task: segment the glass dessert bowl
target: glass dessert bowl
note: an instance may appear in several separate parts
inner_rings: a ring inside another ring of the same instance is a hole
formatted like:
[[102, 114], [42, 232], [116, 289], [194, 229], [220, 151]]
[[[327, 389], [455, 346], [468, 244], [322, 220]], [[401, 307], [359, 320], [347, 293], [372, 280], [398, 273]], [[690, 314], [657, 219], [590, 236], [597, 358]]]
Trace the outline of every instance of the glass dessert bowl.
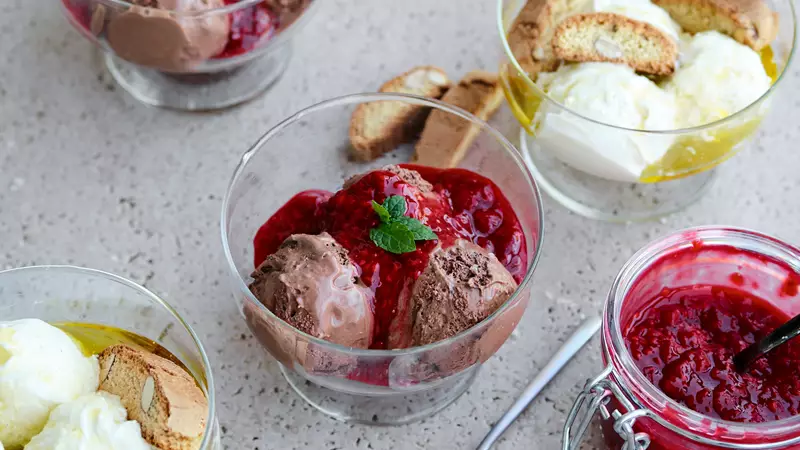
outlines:
[[[556, 200], [573, 211], [592, 218], [621, 222], [652, 219], [680, 210], [699, 198], [713, 179], [714, 169], [748, 144], [771, 107], [784, 74], [793, 57], [796, 32], [795, 10], [792, 0], [761, 0], [753, 2], [768, 19], [774, 38], [760, 43], [737, 37], [748, 46], [721, 32], [693, 28], [679, 14], [692, 11], [688, 1], [662, 0], [498, 0], [497, 19], [504, 52], [500, 73], [507, 101], [522, 127], [520, 136], [522, 150], [539, 185]], [[656, 62], [624, 46], [630, 43], [655, 46], [654, 42], [665, 42]], [[634, 22], [646, 39], [637, 42], [629, 35], [618, 38]], [[642, 61], [658, 63], [669, 61], [668, 68], [638, 66]], [[578, 46], [592, 41], [593, 49]], [[552, 8], [532, 9], [538, 3]], [[584, 53], [571, 52], [575, 46]]]
[[[537, 189], [518, 152], [499, 133], [475, 117], [440, 102], [401, 94], [360, 94], [329, 100], [302, 111], [273, 128], [242, 157], [225, 197], [221, 219], [223, 246], [229, 266], [234, 297], [255, 337], [280, 364], [284, 376], [299, 395], [323, 413], [343, 421], [393, 425], [423, 419], [448, 405], [468, 388], [482, 364], [498, 350], [517, 325], [529, 301], [532, 275], [541, 243], [541, 207]], [[348, 157], [350, 116], [361, 105], [406, 105], [445, 115], [453, 123], [475, 128], [476, 137], [457, 169], [441, 169], [396, 163], [411, 149], [407, 144], [369, 163], [355, 162]], [[413, 231], [404, 245], [401, 225]]]
[[105, 448], [147, 449], [154, 448], [186, 448], [205, 450], [220, 450], [220, 434], [215, 412], [213, 376], [204, 349], [193, 331], [170, 305], [146, 289], [130, 281], [102, 271], [68, 266], [33, 266], [0, 272], [0, 416], [0, 447], [7, 449], [85, 448], [98, 444]]
[[69, 21], [80, 33], [104, 51], [106, 66], [117, 82], [138, 100], [148, 104], [182, 110], [201, 111], [225, 108], [250, 100], [272, 85], [284, 71], [291, 55], [291, 40], [303, 27], [318, 5], [312, 0], [60, 0]]
[[624, 265], [614, 282], [604, 306], [601, 350], [606, 367], [598, 377], [589, 381], [570, 412], [564, 431], [563, 449], [580, 449], [581, 440], [594, 414], [600, 420], [607, 449], [627, 449], [797, 449], [800, 442], [800, 378], [796, 372], [800, 351], [800, 341], [790, 341], [739, 372], [734, 366], [732, 356], [800, 313], [800, 249], [752, 230], [720, 227], [701, 227], [673, 233], [644, 247]]

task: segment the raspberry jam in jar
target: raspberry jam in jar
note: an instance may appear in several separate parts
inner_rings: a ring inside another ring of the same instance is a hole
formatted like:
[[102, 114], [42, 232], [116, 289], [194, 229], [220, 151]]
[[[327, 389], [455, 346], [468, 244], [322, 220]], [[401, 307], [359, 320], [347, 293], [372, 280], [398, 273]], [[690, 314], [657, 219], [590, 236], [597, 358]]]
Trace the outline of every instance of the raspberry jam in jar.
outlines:
[[675, 233], [640, 250], [624, 267], [616, 279], [605, 305], [602, 344], [606, 367], [597, 378], [590, 380], [574, 405], [565, 426], [563, 449], [577, 449], [593, 415], [599, 416], [607, 448], [614, 450], [648, 450], [747, 448], [800, 449], [800, 340], [791, 341], [753, 363], [745, 373], [736, 372], [732, 360], [734, 355], [800, 313], [800, 296], [797, 289], [800, 279], [800, 250], [775, 239], [752, 231], [729, 228], [697, 228]]

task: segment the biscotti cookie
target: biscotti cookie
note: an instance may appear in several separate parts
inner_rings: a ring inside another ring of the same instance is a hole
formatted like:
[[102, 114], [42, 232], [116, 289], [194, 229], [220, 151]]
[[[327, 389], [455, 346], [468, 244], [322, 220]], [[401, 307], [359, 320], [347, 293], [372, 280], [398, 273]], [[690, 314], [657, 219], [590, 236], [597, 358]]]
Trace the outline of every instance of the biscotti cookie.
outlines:
[[553, 40], [553, 49], [555, 57], [571, 62], [611, 62], [625, 64], [639, 72], [655, 75], [669, 75], [674, 73], [678, 50], [675, 41], [658, 28], [648, 23], [632, 19], [616, 13], [597, 12], [593, 13], [577, 14], [564, 19], [556, 28]]
[[568, 0], [528, 0], [515, 19], [508, 33], [508, 41], [512, 53], [523, 69], [534, 79], [541, 72], [555, 71], [560, 63], [553, 53], [551, 42], [556, 26], [567, 12], [568, 8]]
[[139, 422], [143, 436], [147, 442], [160, 450], [195, 450], [199, 448], [205, 432], [208, 407], [207, 398], [191, 376], [183, 369], [171, 361], [126, 345], [115, 345], [106, 349], [98, 356], [100, 367], [100, 390], [119, 396], [130, 418]]
[[[354, 112], [350, 124], [349, 134], [352, 146], [352, 156], [358, 161], [369, 161], [374, 159], [404, 143], [409, 142], [419, 135], [431, 108], [403, 102], [375, 101], [359, 105]], [[440, 99], [450, 86], [450, 81], [443, 70], [432, 66], [421, 66], [413, 69], [387, 82], [380, 88], [380, 92], [413, 94], [425, 97]]]
[[777, 35], [778, 29], [778, 17], [763, 0], [653, 0], [654, 4], [666, 10], [672, 17], [686, 31], [692, 33], [714, 30], [732, 37], [741, 43], [749, 46], [758, 51], [771, 43]]
[[[419, 141], [416, 146], [413, 162], [424, 165], [443, 168], [455, 167], [462, 159], [480, 130], [478, 126], [447, 112], [436, 110], [429, 115]], [[484, 120], [488, 119], [498, 108], [502, 99], [502, 93], [497, 75], [481, 71], [474, 71], [469, 73], [445, 94], [442, 101], [461, 108]]]

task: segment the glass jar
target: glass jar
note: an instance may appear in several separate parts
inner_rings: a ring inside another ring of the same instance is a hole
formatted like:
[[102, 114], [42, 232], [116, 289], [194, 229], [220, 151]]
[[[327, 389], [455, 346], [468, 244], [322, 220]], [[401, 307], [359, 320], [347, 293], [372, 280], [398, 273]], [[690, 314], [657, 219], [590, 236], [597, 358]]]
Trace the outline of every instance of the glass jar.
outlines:
[[800, 314], [800, 300], [795, 283], [800, 275], [800, 250], [777, 239], [750, 230], [716, 227], [702, 227], [681, 231], [648, 245], [637, 253], [625, 264], [614, 282], [604, 307], [601, 343], [605, 368], [597, 377], [588, 381], [584, 390], [575, 401], [565, 424], [562, 445], [563, 450], [579, 449], [582, 438], [595, 414], [599, 415], [607, 448], [615, 450], [718, 449], [800, 449], [800, 416], [763, 423], [740, 423], [705, 416], [677, 403], [652, 384], [638, 368], [627, 347], [623, 333], [636, 314], [664, 288], [673, 289], [701, 284], [741, 289], [765, 300], [774, 307], [791, 316]]

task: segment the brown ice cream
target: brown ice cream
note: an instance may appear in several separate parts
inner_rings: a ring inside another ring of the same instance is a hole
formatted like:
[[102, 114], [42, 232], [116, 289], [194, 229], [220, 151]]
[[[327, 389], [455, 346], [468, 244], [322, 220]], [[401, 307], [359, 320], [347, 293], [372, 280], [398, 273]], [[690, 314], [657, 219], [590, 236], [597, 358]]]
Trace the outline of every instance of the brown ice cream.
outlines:
[[411, 298], [412, 332], [413, 345], [418, 346], [433, 343], [453, 336], [477, 324], [493, 313], [515, 292], [517, 285], [512, 276], [498, 260], [495, 255], [476, 245], [460, 239], [452, 247], [437, 250], [432, 254], [428, 265], [415, 283]]
[[[497, 259], [495, 255], [468, 241], [460, 240], [451, 247], [434, 251], [426, 268], [417, 280], [411, 294], [411, 317], [407, 319], [406, 334], [410, 335], [405, 346], [421, 346], [449, 338], [481, 322], [503, 305], [518, 288], [512, 276]], [[446, 346], [436, 347], [421, 354], [408, 371], [409, 378], [416, 382], [427, 382], [451, 376], [491, 357], [507, 339], [518, 322], [526, 303], [522, 301], [516, 301], [487, 328], [466, 336]]]
[[281, 246], [278, 251], [268, 257], [252, 275], [254, 280], [249, 287], [252, 293], [277, 316], [296, 328], [313, 336], [345, 346], [367, 349], [371, 341], [374, 317], [371, 308], [373, 293], [358, 278], [357, 270], [347, 255], [347, 251], [326, 232], [319, 235], [291, 235]]
[[396, 165], [390, 165], [382, 168], [395, 174], [401, 179], [410, 185], [416, 187], [423, 193], [427, 193], [433, 190], [431, 183], [424, 179], [417, 171], [400, 167]]
[[485, 362], [497, 352], [507, 340], [519, 323], [523, 316], [530, 299], [530, 292], [526, 290], [518, 293], [516, 298], [499, 314], [494, 318], [491, 324], [482, 334], [477, 344], [479, 349], [478, 353], [481, 363]]
[[[382, 170], [391, 172], [398, 176], [402, 180], [412, 186], [416, 187], [420, 192], [425, 193], [432, 192], [433, 188], [432, 184], [423, 178], [420, 173], [414, 170], [404, 168], [397, 165], [387, 165], [377, 170]], [[370, 172], [356, 175], [351, 177], [346, 180], [343, 186], [343, 190], [349, 188], [365, 175]]]
[[301, 368], [311, 375], [332, 375], [345, 376], [356, 367], [357, 361], [355, 357], [325, 347], [310, 343], [273, 316], [268, 314], [264, 310], [249, 299], [244, 299], [243, 312], [247, 323], [260, 343], [284, 366], [297, 369]]
[[209, 14], [194, 16], [188, 14], [224, 6], [224, 0], [133, 0], [135, 5], [123, 13], [114, 15], [109, 21], [107, 29], [107, 39], [110, 46], [119, 57], [133, 63], [169, 72], [181, 72], [221, 52], [226, 46], [230, 29], [229, 19], [226, 14]]

